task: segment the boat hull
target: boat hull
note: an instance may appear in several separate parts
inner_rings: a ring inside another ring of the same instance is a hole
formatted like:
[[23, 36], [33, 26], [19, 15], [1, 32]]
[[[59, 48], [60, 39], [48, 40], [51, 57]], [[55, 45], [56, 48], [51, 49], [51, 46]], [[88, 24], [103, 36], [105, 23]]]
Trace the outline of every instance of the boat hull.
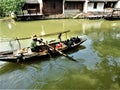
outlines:
[[109, 20], [120, 20], [120, 16], [108, 16], [104, 17], [104, 19]]
[[[59, 52], [55, 50], [52, 50], [52, 51], [48, 53], [49, 52], [41, 52], [43, 53], [39, 52], [33, 52], [30, 54], [24, 54], [23, 56], [19, 55], [21, 56], [14, 56], [12, 52], [11, 54], [10, 51], [8, 54], [4, 54], [0, 55], [0, 61], [15, 62], [22, 62], [34, 60], [41, 60], [46, 57], [47, 58], [51, 58], [49, 57], [56, 55], [54, 54], [59, 54]], [[65, 47], [59, 50], [61, 52], [65, 52], [69, 50], [73, 50], [73, 48], [76, 48], [88, 39], [84, 38], [81, 38], [80, 36], [81, 41], [80, 39], [80, 42], [77, 43], [70, 47]], [[59, 42], [56, 42], [48, 45], [52, 46], [54, 45]], [[48, 48], [48, 46], [46, 45], [42, 46], [45, 48], [45, 47]]]

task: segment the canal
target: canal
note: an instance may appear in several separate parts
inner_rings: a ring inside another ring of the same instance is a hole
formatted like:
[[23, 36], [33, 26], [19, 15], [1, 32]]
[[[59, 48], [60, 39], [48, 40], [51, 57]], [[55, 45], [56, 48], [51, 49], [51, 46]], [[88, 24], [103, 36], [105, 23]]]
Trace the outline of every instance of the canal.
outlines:
[[[6, 40], [18, 38], [29, 37], [35, 34], [38, 35], [57, 32], [68, 30], [70, 30], [71, 31], [67, 34], [67, 38], [63, 33], [62, 38], [62, 39], [71, 38], [69, 37], [84, 35], [87, 37], [87, 41], [85, 42], [80, 46], [76, 49], [66, 53], [76, 59], [79, 62], [74, 62], [63, 56], [57, 56], [49, 58], [42, 58], [38, 60], [34, 60], [29, 62], [19, 63], [6, 62], [0, 61], [0, 89], [41, 89], [39, 90], [48, 89], [54, 90], [73, 89], [120, 89], [120, 21], [116, 21], [96, 20], [74, 19], [61, 19], [59, 20], [44, 20], [38, 21], [16, 22], [12, 21], [14, 20], [4, 21], [0, 21], [0, 51], [3, 51], [15, 49], [19, 48], [17, 41], [13, 41], [9, 42], [3, 42], [3, 40]], [[29, 47], [31, 40], [20, 40], [21, 46], [22, 47]], [[44, 37], [42, 38], [45, 40], [57, 40], [57, 35], [52, 36]]]

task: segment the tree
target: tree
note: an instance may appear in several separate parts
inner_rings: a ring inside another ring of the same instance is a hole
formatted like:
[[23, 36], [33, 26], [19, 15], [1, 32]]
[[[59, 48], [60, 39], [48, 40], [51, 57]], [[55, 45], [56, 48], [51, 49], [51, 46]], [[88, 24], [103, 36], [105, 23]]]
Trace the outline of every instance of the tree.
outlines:
[[8, 16], [13, 12], [21, 11], [22, 8], [24, 4], [25, 0], [0, 0], [0, 17], [3, 17]]

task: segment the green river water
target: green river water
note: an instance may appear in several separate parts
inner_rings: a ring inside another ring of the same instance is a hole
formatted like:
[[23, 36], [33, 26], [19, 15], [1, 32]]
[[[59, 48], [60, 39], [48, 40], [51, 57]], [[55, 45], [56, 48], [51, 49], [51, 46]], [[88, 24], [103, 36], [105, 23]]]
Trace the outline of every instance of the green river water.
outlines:
[[[80, 46], [76, 49], [69, 51], [71, 52], [66, 52], [69, 56], [73, 56], [78, 62], [74, 62], [63, 56], [57, 56], [49, 58], [41, 58], [38, 60], [33, 60], [29, 62], [18, 63], [6, 62], [0, 61], [0, 89], [23, 89], [54, 90], [70, 90], [79, 89], [77, 90], [83, 89], [81, 90], [88, 89], [101, 90], [105, 89], [110, 90], [108, 89], [113, 89], [117, 90], [120, 89], [120, 21], [116, 21], [96, 20], [73, 19], [60, 19], [56, 20], [50, 20], [30, 21], [24, 22], [4, 21], [0, 21], [0, 51], [3, 51], [15, 49], [19, 48], [17, 41], [13, 41], [9, 42], [2, 42], [2, 40], [17, 38], [30, 37], [35, 34], [39, 35], [42, 33], [46, 33], [44, 34], [58, 32], [69, 30], [71, 31], [67, 34], [67, 38], [69, 38], [75, 36], [85, 35], [87, 37], [87, 41], [85, 42]], [[20, 40], [21, 46], [22, 47], [28, 47], [30, 44], [31, 40]], [[45, 40], [57, 40], [57, 36], [55, 34], [54, 36], [44, 37], [42, 38]], [[62, 34], [62, 39], [66, 39], [66, 35]]]

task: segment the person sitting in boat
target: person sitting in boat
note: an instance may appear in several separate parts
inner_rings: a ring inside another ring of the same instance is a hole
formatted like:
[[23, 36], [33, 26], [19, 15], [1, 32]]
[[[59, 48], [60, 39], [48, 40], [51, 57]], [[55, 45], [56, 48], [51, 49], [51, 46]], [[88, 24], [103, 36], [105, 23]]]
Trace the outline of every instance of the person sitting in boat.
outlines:
[[32, 37], [31, 48], [32, 52], [37, 52], [42, 51], [41, 44], [42, 46], [43, 39], [38, 40], [37, 37], [37, 35], [35, 35]]

